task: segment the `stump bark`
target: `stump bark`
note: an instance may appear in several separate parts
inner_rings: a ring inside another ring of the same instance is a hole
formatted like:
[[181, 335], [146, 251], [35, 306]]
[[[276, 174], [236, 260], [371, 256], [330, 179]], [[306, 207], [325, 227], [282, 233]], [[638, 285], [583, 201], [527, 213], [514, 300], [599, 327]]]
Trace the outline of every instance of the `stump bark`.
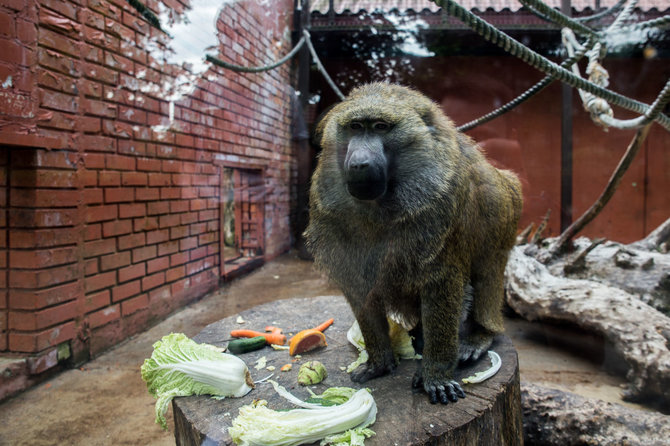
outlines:
[[[255, 381], [274, 373], [273, 378], [302, 400], [310, 396], [305, 388], [297, 384], [297, 375], [300, 364], [310, 360], [320, 360], [328, 370], [328, 376], [324, 382], [310, 387], [316, 394], [331, 386], [365, 387], [371, 390], [378, 409], [376, 421], [371, 427], [377, 435], [365, 441], [367, 446], [410, 445], [468, 445], [472, 444], [519, 445], [523, 443], [522, 420], [518, 363], [516, 351], [507, 337], [498, 335], [492, 347], [502, 358], [502, 367], [496, 375], [483, 383], [463, 385], [467, 397], [449, 405], [431, 405], [424, 393], [413, 392], [411, 388], [412, 377], [416, 367], [416, 361], [401, 361], [394, 374], [369, 381], [363, 385], [352, 382], [343, 369], [357, 358], [359, 352], [346, 340], [346, 333], [355, 320], [343, 296], [323, 296], [315, 298], [282, 300], [259, 306], [240, 314], [244, 324], [238, 324], [236, 315], [207, 326], [194, 340], [225, 347], [231, 330], [242, 327], [262, 331], [267, 324], [280, 327], [289, 335], [306, 328], [311, 328], [331, 317], [335, 317], [335, 323], [326, 330], [327, 347], [304, 354], [287, 373], [278, 370], [294, 359], [284, 350], [277, 351], [268, 347], [239, 356], [247, 363]], [[176, 445], [233, 445], [228, 430], [240, 407], [250, 403], [255, 399], [266, 399], [271, 409], [285, 409], [295, 407], [278, 395], [268, 383], [259, 383], [254, 390], [244, 397], [218, 400], [205, 396], [184, 397], [173, 400]], [[459, 380], [489, 367], [488, 354], [478, 361], [458, 368], [455, 378]], [[265, 368], [257, 369], [253, 366], [260, 357], [266, 357], [266, 365], [276, 367], [272, 373]]]

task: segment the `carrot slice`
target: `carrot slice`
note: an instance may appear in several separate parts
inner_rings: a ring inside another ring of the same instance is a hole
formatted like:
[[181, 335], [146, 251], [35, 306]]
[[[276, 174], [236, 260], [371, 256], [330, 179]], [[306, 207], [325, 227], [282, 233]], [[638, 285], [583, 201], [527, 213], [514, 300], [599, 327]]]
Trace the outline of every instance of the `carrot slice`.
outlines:
[[271, 344], [284, 345], [286, 342], [286, 336], [281, 333], [281, 329], [274, 327], [266, 327], [267, 332], [262, 332], [246, 329], [240, 329], [231, 331], [230, 334], [233, 337], [254, 337], [261, 336], [265, 337], [267, 344]]
[[334, 320], [335, 319], [331, 318], [330, 319], [315, 327], [314, 328], [314, 329], [322, 332], [328, 328], [329, 326], [333, 324]]

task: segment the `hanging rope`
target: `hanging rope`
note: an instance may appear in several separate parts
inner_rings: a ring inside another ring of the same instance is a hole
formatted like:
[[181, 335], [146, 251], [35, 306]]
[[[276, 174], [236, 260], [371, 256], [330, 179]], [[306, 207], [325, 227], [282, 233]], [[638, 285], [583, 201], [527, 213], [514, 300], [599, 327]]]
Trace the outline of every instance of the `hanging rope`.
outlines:
[[[458, 130], [463, 132], [490, 121], [498, 117], [525, 102], [549, 86], [556, 79], [548, 75], [520, 95], [507, 103], [487, 114], [481, 117], [457, 127]], [[588, 43], [582, 47], [572, 56], [561, 63], [561, 67], [567, 68], [576, 63], [581, 59], [589, 48], [594, 44], [590, 40], [590, 44]]]
[[[640, 114], [646, 114], [649, 109], [649, 105], [626, 97], [620, 94], [594, 84], [574, 75], [568, 70], [550, 61], [497, 29], [465, 9], [452, 0], [434, 0], [436, 4], [440, 6], [449, 14], [459, 19], [487, 40], [499, 46], [509, 53], [519, 58], [528, 64], [571, 86], [584, 90], [620, 107], [625, 108]], [[670, 118], [660, 113], [654, 119], [670, 132]]]
[[345, 96], [339, 89], [336, 85], [323, 66], [312, 44], [311, 40], [311, 36], [307, 30], [303, 30], [303, 35], [306, 40], [309, 50], [319, 70], [329, 85], [333, 90], [339, 98], [340, 100], [344, 100]]
[[595, 38], [597, 34], [594, 30], [548, 6], [544, 2], [537, 0], [519, 0], [521, 4], [522, 4], [532, 11], [536, 11], [546, 19], [562, 27], [567, 27], [579, 34], [582, 35]]
[[234, 71], [239, 72], [255, 73], [260, 72], [268, 71], [277, 67], [283, 64], [292, 58], [301, 48], [305, 43], [306, 38], [302, 37], [293, 49], [285, 56], [279, 60], [271, 64], [257, 67], [246, 67], [228, 63], [210, 55], [206, 55], [206, 60], [220, 67]]
[[621, 9], [627, 0], [620, 0], [613, 6], [603, 11], [589, 16], [583, 17], [577, 17], [573, 19], [577, 21], [584, 22], [593, 21], [614, 13]]

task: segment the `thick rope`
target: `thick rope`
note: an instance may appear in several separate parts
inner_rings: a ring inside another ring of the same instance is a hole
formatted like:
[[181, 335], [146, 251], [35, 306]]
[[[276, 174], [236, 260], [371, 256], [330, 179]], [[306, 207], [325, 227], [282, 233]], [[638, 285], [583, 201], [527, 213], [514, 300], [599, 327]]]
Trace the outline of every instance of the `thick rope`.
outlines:
[[593, 14], [589, 16], [582, 17], [578, 17], [572, 18], [575, 20], [581, 22], [586, 22], [596, 20], [602, 18], [606, 16], [614, 13], [621, 9], [627, 0], [619, 0], [615, 5], [601, 12]]
[[344, 100], [345, 96], [336, 85], [332, 79], [328, 74], [321, 62], [312, 44], [311, 40], [311, 36], [307, 30], [303, 30], [303, 38], [306, 39], [307, 45], [312, 56], [319, 70], [324, 77], [327, 82], [339, 98], [340, 100]]
[[[497, 45], [528, 64], [571, 86], [584, 90], [620, 107], [625, 108], [640, 114], [648, 113], [649, 105], [626, 97], [620, 94], [594, 84], [574, 75], [568, 70], [550, 61], [497, 29], [465, 9], [452, 0], [434, 0], [436, 4], [442, 7], [446, 12], [462, 21], [472, 29], [489, 41]], [[670, 118], [663, 114], [659, 114], [655, 120], [670, 132]]]
[[[541, 80], [511, 101], [481, 117], [461, 125], [456, 128], [460, 131], [466, 131], [492, 120], [498, 117], [525, 102], [549, 86], [555, 79], [551, 76], [547, 75]], [[562, 67], [567, 68], [579, 61], [583, 57], [587, 50], [591, 47], [592, 43], [588, 43], [576, 51], [573, 57], [567, 59], [561, 63]]]
[[301, 48], [305, 44], [306, 38], [302, 37], [293, 49], [285, 56], [279, 60], [269, 65], [254, 67], [246, 67], [228, 63], [210, 55], [206, 55], [206, 60], [220, 67], [238, 72], [243, 72], [254, 73], [268, 71], [277, 67], [283, 64], [292, 58]]
[[596, 37], [596, 32], [590, 28], [575, 20], [550, 7], [543, 2], [538, 0], [519, 0], [521, 4], [522, 4], [531, 10], [536, 11], [561, 27], [567, 27], [579, 34], [590, 37]]

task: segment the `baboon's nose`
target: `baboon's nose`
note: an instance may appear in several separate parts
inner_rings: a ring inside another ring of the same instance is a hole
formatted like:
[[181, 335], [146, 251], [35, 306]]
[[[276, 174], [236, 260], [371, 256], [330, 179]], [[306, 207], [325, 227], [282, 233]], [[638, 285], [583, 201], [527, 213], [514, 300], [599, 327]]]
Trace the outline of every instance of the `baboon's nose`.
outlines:
[[369, 154], [361, 150], [358, 150], [352, 154], [349, 160], [349, 164], [348, 168], [351, 170], [361, 171], [367, 169], [370, 165], [370, 159]]

